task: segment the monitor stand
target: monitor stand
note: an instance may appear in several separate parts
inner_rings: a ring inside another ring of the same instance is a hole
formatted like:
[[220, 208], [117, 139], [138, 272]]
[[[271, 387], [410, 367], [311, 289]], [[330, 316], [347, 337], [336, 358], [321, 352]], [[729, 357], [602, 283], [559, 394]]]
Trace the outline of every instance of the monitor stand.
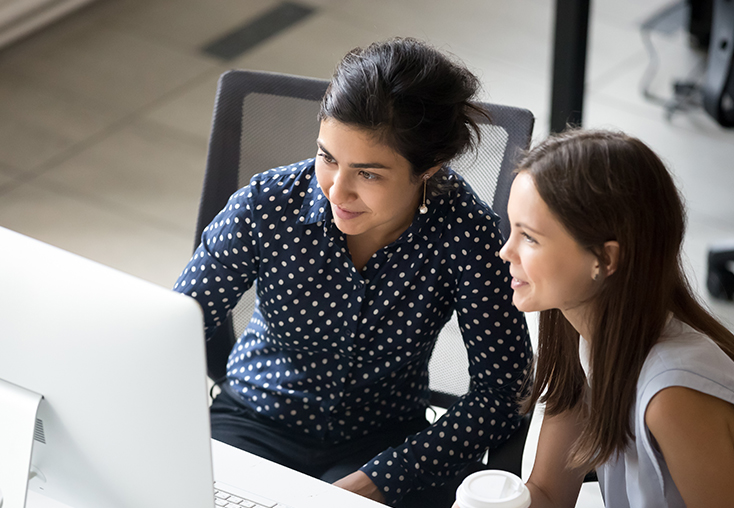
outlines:
[[38, 407], [43, 396], [39, 394], [0, 379], [0, 507], [11, 508], [25, 506]]

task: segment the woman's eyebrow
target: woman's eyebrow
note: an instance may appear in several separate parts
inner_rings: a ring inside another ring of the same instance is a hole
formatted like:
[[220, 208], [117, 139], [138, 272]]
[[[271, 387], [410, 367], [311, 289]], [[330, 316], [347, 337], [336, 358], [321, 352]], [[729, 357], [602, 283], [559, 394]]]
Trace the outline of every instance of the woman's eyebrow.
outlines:
[[542, 233], [535, 229], [522, 222], [516, 222], [515, 225], [517, 227], [528, 230], [534, 234], [540, 236], [544, 236]]
[[332, 154], [327, 150], [319, 140], [317, 140], [317, 144], [318, 148], [328, 156], [333, 159], [334, 158]]
[[[366, 163], [350, 163], [348, 167], [355, 169], [390, 169], [390, 167], [378, 162], [368, 162]], [[321, 142], [317, 140], [317, 145], [319, 149], [332, 159], [336, 160], [336, 158], [325, 148]]]

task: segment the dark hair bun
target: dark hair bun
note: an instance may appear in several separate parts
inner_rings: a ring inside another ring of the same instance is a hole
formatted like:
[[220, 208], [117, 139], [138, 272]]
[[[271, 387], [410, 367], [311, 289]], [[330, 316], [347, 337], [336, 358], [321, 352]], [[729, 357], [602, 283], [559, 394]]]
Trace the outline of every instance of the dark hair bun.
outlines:
[[410, 38], [395, 38], [350, 51], [338, 65], [321, 105], [319, 120], [331, 118], [340, 122], [374, 131], [380, 141], [389, 146], [411, 163], [416, 176], [437, 165], [447, 163], [472, 147], [480, 132], [471, 116], [484, 112], [471, 101], [480, 88], [479, 81], [464, 65], [451, 60], [448, 56], [423, 42]]

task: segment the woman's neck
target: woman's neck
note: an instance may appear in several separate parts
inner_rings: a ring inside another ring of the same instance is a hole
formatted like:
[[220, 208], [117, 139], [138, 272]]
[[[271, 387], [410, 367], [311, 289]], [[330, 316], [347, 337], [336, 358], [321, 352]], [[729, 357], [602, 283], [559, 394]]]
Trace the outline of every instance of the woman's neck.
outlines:
[[347, 244], [352, 261], [357, 271], [361, 271], [374, 253], [398, 239], [407, 228], [407, 226], [400, 231], [397, 231], [388, 237], [376, 237], [373, 235], [364, 234], [358, 235], [347, 235]]
[[411, 225], [415, 216], [415, 211], [418, 207], [419, 201], [417, 196], [415, 202], [415, 207], [410, 207], [411, 212], [405, 216], [403, 220], [389, 229], [382, 227], [377, 227], [357, 235], [347, 235], [347, 243], [353, 263], [359, 272], [364, 266], [374, 253], [397, 240]]
[[593, 337], [591, 323], [591, 316], [588, 309], [577, 308], [575, 309], [563, 310], [562, 312], [564, 316], [578, 333], [586, 340], [590, 342]]

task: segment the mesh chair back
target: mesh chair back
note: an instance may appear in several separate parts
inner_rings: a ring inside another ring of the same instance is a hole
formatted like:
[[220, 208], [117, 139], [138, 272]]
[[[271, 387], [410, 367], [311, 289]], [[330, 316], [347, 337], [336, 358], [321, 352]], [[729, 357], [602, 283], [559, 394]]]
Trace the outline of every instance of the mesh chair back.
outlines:
[[[452, 168], [466, 179], [480, 198], [490, 205], [500, 218], [500, 229], [505, 239], [509, 234], [509, 222], [507, 218], [507, 204], [514, 175], [513, 171], [520, 154], [529, 147], [535, 118], [528, 110], [500, 105], [483, 103], [482, 105], [490, 116], [491, 124], [484, 118], [480, 118], [481, 141], [475, 152], [468, 153], [452, 163]], [[431, 390], [431, 404], [447, 408], [459, 397], [467, 392], [470, 387], [469, 364], [456, 313], [442, 330], [436, 343], [429, 365], [429, 386]]]
[[[195, 247], [199, 244], [202, 231], [225, 205], [230, 195], [240, 188], [248, 184], [251, 177], [268, 169], [314, 156], [319, 125], [317, 119], [320, 101], [328, 85], [328, 81], [264, 72], [234, 70], [225, 73], [220, 77], [215, 104], [206, 168], [195, 236]], [[207, 343], [207, 363], [209, 377], [217, 383], [226, 378], [226, 363], [231, 348], [251, 319], [256, 299], [254, 288], [245, 293], [226, 321]]]
[[[317, 116], [319, 105], [328, 85], [328, 81], [273, 73], [237, 70], [225, 73], [220, 78], [216, 101], [206, 170], [196, 232], [195, 245], [199, 243], [202, 231], [223, 207], [232, 193], [249, 182], [253, 175], [271, 168], [315, 156], [318, 130]], [[509, 231], [506, 216], [507, 201], [513, 176], [512, 171], [519, 152], [529, 146], [534, 119], [528, 110], [490, 104], [484, 104], [492, 120], [491, 126], [484, 118], [479, 118], [482, 140], [477, 153], [469, 153], [451, 165], [467, 179], [482, 199], [490, 204], [502, 219], [501, 228], [505, 237]], [[458, 397], [469, 389], [468, 360], [457, 323], [454, 317], [440, 334], [429, 367], [431, 388], [445, 407], [452, 401], [445, 396]], [[251, 290], [244, 294], [227, 322], [207, 344], [208, 375], [217, 382], [225, 377], [227, 357], [232, 346], [249, 322], [255, 304], [256, 292]]]

